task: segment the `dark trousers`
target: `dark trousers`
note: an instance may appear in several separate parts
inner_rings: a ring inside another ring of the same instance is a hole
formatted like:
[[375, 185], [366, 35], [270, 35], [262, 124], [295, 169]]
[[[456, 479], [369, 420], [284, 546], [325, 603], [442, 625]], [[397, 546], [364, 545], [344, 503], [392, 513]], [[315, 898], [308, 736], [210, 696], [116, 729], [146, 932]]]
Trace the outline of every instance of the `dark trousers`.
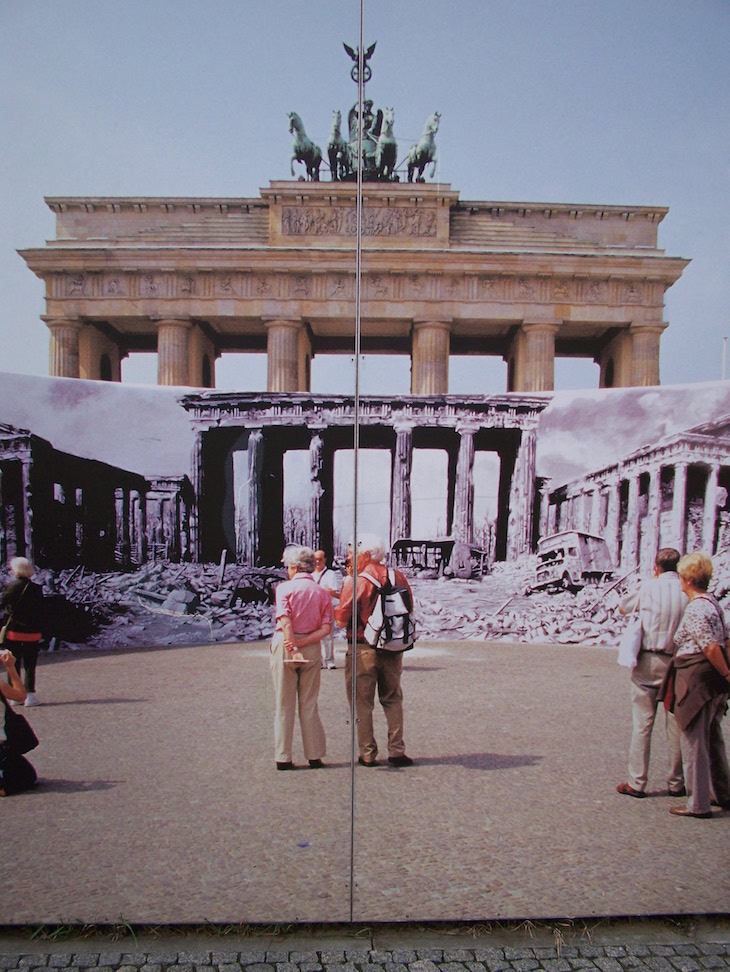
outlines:
[[12, 653], [16, 660], [16, 668], [20, 676], [21, 664], [24, 670], [24, 684], [27, 692], [35, 693], [35, 677], [38, 655], [41, 642], [19, 642], [7, 640], [5, 645]]

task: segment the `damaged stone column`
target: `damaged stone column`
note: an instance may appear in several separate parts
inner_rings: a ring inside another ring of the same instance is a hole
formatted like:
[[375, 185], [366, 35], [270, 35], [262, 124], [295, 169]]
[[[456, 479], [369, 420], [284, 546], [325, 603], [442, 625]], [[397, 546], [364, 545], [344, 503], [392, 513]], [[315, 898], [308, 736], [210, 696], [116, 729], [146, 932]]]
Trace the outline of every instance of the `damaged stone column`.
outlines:
[[646, 520], [647, 524], [647, 538], [644, 551], [646, 558], [646, 563], [642, 565], [648, 570], [654, 564], [659, 547], [659, 543], [661, 528], [660, 524], [661, 508], [661, 466], [650, 472], [650, 477], [648, 497], [648, 507]]
[[131, 562], [131, 554], [129, 519], [129, 497], [127, 491], [119, 486], [115, 491], [115, 546], [122, 569], [127, 569]]
[[247, 483], [248, 489], [248, 512], [246, 524], [246, 542], [245, 563], [251, 566], [256, 566], [259, 558], [259, 535], [261, 520], [262, 500], [262, 478], [264, 438], [262, 429], [253, 429], [249, 432], [247, 449], [248, 471]]
[[517, 454], [510, 489], [510, 506], [508, 522], [507, 551], [507, 560], [514, 560], [524, 553], [531, 552], [535, 479], [536, 449], [536, 432], [532, 429], [524, 429], [522, 433], [520, 445]]
[[312, 429], [309, 448], [310, 468], [310, 488], [309, 521], [307, 529], [307, 544], [315, 551], [321, 547], [321, 517], [322, 513], [321, 506], [324, 490], [322, 482], [323, 462], [323, 440], [319, 430]]
[[639, 561], [638, 540], [639, 512], [639, 480], [634, 476], [627, 481], [629, 485], [628, 494], [628, 506], [626, 523], [624, 525], [624, 543], [622, 549], [622, 566], [628, 569], [638, 566]]
[[462, 426], [457, 428], [460, 437], [456, 471], [452, 533], [455, 539], [468, 543], [473, 543], [473, 524], [474, 490], [473, 470], [475, 455], [474, 437], [475, 429], [468, 427]]
[[619, 529], [620, 517], [620, 482], [615, 479], [608, 484], [608, 496], [605, 532], [605, 538], [608, 545], [613, 564], [618, 568], [620, 555]]
[[687, 531], [686, 514], [686, 495], [688, 462], [676, 462], [674, 468], [674, 476], [672, 518], [673, 540], [682, 556], [686, 551], [686, 535]]
[[24, 555], [31, 561], [35, 561], [33, 520], [34, 516], [33, 510], [31, 476], [31, 468], [32, 464], [31, 460], [22, 460], [21, 465], [23, 506], [24, 528], [24, 539], [25, 551]]
[[412, 455], [413, 451], [412, 440], [413, 425], [409, 424], [396, 424], [394, 428], [396, 433], [396, 443], [393, 458], [392, 483], [391, 526], [390, 530], [391, 545], [397, 541], [411, 536], [412, 510], [410, 481], [412, 466]]
[[717, 515], [717, 507], [719, 472], [719, 468], [716, 464], [708, 469], [708, 475], [706, 484], [703, 517], [702, 548], [710, 557], [714, 552], [716, 519]]

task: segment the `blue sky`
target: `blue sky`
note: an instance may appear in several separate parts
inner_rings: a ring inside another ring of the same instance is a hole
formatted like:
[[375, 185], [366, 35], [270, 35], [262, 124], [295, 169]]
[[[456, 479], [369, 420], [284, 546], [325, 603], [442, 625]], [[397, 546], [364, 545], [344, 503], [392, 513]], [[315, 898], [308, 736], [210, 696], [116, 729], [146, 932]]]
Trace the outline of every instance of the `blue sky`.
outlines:
[[[441, 111], [439, 178], [469, 199], [669, 206], [670, 211], [659, 231], [660, 244], [669, 254], [693, 259], [681, 280], [668, 292], [661, 362], [663, 384], [720, 379], [724, 337], [730, 335], [730, 57], [730, 3], [725, 0], [610, 0], [417, 0], [365, 0], [365, 40], [377, 41], [368, 93], [378, 107], [393, 106], [401, 154], [418, 138], [428, 114]], [[48, 344], [42, 286], [14, 251], [54, 236], [54, 224], [43, 195], [168, 195], [251, 196], [273, 179], [289, 178], [290, 140], [286, 112], [297, 110], [313, 140], [325, 145], [334, 107], [345, 114], [357, 96], [342, 42], [357, 46], [360, 0], [115, 0], [0, 0], [0, 62], [2, 206], [0, 210], [0, 370], [46, 375]], [[450, 391], [504, 391], [504, 363], [474, 359], [453, 362]], [[408, 359], [367, 360], [362, 369], [364, 392], [402, 392], [408, 389]], [[265, 384], [265, 361], [226, 357], [219, 362], [219, 384], [253, 391]], [[313, 363], [313, 390], [340, 390], [351, 378], [343, 363], [324, 358]], [[597, 385], [597, 370], [591, 362], [571, 367], [558, 362], [556, 384], [563, 388]], [[154, 381], [154, 359], [124, 364], [124, 380]]]

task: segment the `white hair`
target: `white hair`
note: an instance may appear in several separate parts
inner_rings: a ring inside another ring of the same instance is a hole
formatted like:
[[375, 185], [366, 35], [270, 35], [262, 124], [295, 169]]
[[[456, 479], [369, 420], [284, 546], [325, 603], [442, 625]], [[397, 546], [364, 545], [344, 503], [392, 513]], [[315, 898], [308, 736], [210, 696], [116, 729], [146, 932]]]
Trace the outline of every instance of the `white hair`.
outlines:
[[34, 567], [31, 561], [24, 557], [13, 557], [10, 562], [10, 568], [16, 578], [31, 578], [35, 572]]
[[386, 556], [387, 550], [381, 538], [374, 534], [366, 534], [358, 535], [357, 546], [357, 550], [358, 554], [366, 552], [370, 554], [371, 559], [377, 563], [382, 563]]
[[314, 551], [309, 547], [292, 545], [285, 548], [282, 558], [283, 564], [287, 567], [296, 567], [298, 572], [309, 573], [313, 573], [315, 569], [315, 562]]

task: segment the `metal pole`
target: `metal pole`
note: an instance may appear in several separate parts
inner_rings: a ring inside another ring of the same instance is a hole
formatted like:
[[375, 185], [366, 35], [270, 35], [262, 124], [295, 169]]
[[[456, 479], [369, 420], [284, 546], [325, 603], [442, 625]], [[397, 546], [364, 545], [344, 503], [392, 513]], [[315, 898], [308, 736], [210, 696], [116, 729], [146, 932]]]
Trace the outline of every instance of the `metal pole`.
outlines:
[[355, 838], [355, 778], [357, 731], [356, 693], [357, 671], [357, 565], [358, 531], [359, 467], [360, 361], [361, 333], [361, 268], [362, 246], [362, 181], [363, 169], [362, 160], [364, 85], [364, 0], [360, 0], [360, 13], [358, 63], [358, 123], [357, 156], [356, 241], [355, 314], [354, 352], [355, 358], [354, 381], [354, 419], [353, 442], [354, 467], [353, 488], [353, 571], [352, 578], [353, 588], [351, 652], [350, 744], [351, 748], [350, 761], [350, 893], [349, 912], [350, 922], [354, 921], [354, 860]]
[[726, 364], [727, 348], [727, 344], [728, 338], [724, 336], [723, 341], [722, 366], [722, 380], [725, 381], [726, 379]]

